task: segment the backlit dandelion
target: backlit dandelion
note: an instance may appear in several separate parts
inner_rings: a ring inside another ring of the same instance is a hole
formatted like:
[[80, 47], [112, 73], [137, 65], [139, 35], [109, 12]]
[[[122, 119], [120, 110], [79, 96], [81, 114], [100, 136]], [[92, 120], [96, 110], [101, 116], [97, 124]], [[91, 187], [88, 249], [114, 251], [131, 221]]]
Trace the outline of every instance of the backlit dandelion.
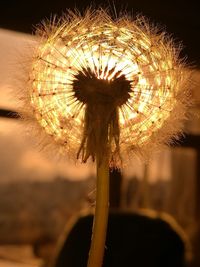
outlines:
[[[94, 12], [89, 11], [83, 16], [71, 13], [56, 24], [55, 22], [41, 28], [40, 33], [41, 40], [35, 52], [29, 79], [29, 103], [33, 116], [46, 134], [52, 137], [53, 139], [66, 154], [71, 154], [85, 162], [90, 158], [97, 161], [97, 175], [103, 176], [100, 187], [108, 180], [107, 174], [108, 164], [118, 164], [119, 158], [124, 158], [128, 152], [140, 152], [148, 150], [158, 144], [166, 142], [170, 137], [178, 132], [185, 116], [185, 79], [183, 67], [178, 58], [177, 51], [173, 46], [171, 41], [164, 33], [160, 33], [154, 29], [142, 18], [132, 20], [127, 17], [113, 20], [103, 9]], [[108, 201], [108, 186], [106, 186], [101, 196], [104, 200], [105, 206]], [[87, 266], [97, 266], [95, 261]], [[104, 232], [106, 228], [106, 220], [105, 219]]]
[[[31, 105], [36, 119], [48, 135], [52, 136], [56, 143], [60, 145], [65, 153], [81, 156], [84, 162], [90, 156], [95, 157], [96, 150], [100, 150], [102, 146], [94, 132], [100, 130], [97, 124], [97, 117], [101, 114], [103, 125], [108, 128], [108, 135], [111, 154], [110, 159], [119, 152], [123, 158], [127, 151], [146, 149], [153, 138], [155, 144], [165, 141], [180, 128], [180, 123], [184, 116], [183, 105], [185, 95], [183, 85], [183, 69], [177, 57], [177, 52], [172, 46], [172, 41], [163, 34], [157, 33], [141, 18], [131, 22], [128, 18], [122, 18], [114, 21], [102, 10], [94, 13], [89, 12], [83, 17], [72, 14], [57, 25], [46, 26], [41, 30], [42, 36], [41, 42], [35, 54], [33, 61], [29, 90]], [[84, 124], [87, 112], [88, 125]], [[100, 136], [105, 133], [99, 132]]]

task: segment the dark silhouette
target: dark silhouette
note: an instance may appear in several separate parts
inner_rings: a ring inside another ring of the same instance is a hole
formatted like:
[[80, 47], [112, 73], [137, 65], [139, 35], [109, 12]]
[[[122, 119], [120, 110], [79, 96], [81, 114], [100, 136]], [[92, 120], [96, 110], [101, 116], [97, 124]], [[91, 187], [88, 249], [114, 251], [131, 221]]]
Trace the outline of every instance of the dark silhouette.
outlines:
[[[178, 234], [169, 223], [159, 218], [154, 218], [144, 215], [129, 213], [112, 212], [109, 217], [105, 254], [103, 267], [125, 267], [129, 266], [138, 267], [181, 267], [185, 266], [184, 257], [185, 251], [184, 242]], [[72, 228], [64, 242], [60, 250], [54, 263], [56, 267], [86, 267], [91, 237], [92, 223], [93, 215], [86, 215], [88, 216], [81, 217]]]

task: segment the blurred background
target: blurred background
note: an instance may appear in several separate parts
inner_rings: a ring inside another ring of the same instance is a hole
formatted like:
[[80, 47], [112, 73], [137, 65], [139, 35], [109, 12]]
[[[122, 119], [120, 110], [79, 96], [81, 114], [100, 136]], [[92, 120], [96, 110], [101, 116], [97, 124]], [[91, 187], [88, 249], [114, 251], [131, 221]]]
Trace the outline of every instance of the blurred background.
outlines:
[[[19, 266], [41, 266], [42, 262], [47, 262], [55, 251], [56, 243], [70, 219], [85, 210], [94, 206], [95, 192], [95, 169], [92, 164], [82, 165], [50, 158], [43, 154], [35, 138], [29, 136], [26, 125], [18, 119], [15, 113], [19, 104], [17, 99], [18, 79], [23, 76], [23, 54], [34, 40], [34, 27], [44, 19], [49, 19], [53, 14], [61, 15], [69, 8], [83, 11], [91, 2], [86, 0], [78, 1], [67, 0], [47, 1], [9, 1], [1, 1], [0, 6], [0, 152], [0, 266], [4, 267]], [[132, 14], [140, 14], [144, 15], [168, 32], [177, 42], [181, 42], [183, 46], [181, 56], [186, 58], [187, 65], [194, 68], [190, 81], [194, 103], [190, 110], [189, 118], [184, 130], [185, 135], [178, 144], [168, 148], [155, 155], [150, 163], [146, 164], [136, 160], [127, 165], [122, 172], [122, 178], [118, 172], [117, 176], [120, 180], [120, 196], [115, 204], [115, 208], [126, 209], [136, 212], [140, 210], [153, 210], [158, 214], [165, 213], [178, 224], [184, 233], [184, 239], [187, 239], [188, 259], [188, 266], [195, 267], [200, 267], [200, 125], [200, 48], [200, 23], [199, 12], [196, 1], [143, 1], [96, 1], [91, 3], [94, 8], [100, 6], [107, 7], [118, 14], [123, 10]]]

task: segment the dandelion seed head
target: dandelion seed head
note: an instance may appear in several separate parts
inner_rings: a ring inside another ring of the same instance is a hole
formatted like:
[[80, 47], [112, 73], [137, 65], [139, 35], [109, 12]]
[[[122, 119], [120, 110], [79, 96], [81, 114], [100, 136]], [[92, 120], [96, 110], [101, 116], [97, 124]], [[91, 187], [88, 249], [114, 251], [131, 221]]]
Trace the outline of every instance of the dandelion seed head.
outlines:
[[[183, 66], [178, 59], [177, 50], [173, 47], [172, 42], [166, 35], [155, 30], [142, 18], [132, 19], [125, 17], [113, 20], [104, 10], [93, 11], [89, 10], [84, 16], [78, 14], [70, 13], [56, 25], [54, 22], [42, 28], [40, 37], [41, 41], [35, 52], [30, 75], [29, 90], [30, 102], [34, 117], [47, 134], [51, 136], [58, 145], [67, 153], [72, 153], [76, 154], [82, 150], [82, 158], [85, 162], [89, 156], [95, 157], [95, 149], [99, 140], [96, 136], [92, 143], [87, 140], [96, 135], [102, 135], [107, 134], [112, 158], [116, 153], [123, 157], [128, 152], [144, 151], [156, 144], [163, 143], [179, 131], [185, 116], [185, 77]], [[107, 127], [106, 133], [97, 130], [102, 124]]]

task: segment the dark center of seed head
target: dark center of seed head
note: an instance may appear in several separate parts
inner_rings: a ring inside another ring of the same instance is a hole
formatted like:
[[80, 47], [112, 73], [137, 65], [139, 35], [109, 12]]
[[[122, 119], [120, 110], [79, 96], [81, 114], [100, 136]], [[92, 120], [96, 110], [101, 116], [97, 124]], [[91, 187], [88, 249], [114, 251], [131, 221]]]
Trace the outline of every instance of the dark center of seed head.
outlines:
[[[85, 104], [97, 104], [104, 105], [108, 104], [115, 107], [119, 107], [127, 102], [130, 96], [131, 87], [130, 82], [126, 78], [124, 74], [120, 75], [120, 72], [117, 72], [111, 80], [101, 79], [97, 78], [95, 74], [89, 69], [83, 69], [77, 74], [74, 77], [73, 85], [74, 95], [76, 99]], [[113, 69], [108, 72], [111, 73], [115, 70]]]

